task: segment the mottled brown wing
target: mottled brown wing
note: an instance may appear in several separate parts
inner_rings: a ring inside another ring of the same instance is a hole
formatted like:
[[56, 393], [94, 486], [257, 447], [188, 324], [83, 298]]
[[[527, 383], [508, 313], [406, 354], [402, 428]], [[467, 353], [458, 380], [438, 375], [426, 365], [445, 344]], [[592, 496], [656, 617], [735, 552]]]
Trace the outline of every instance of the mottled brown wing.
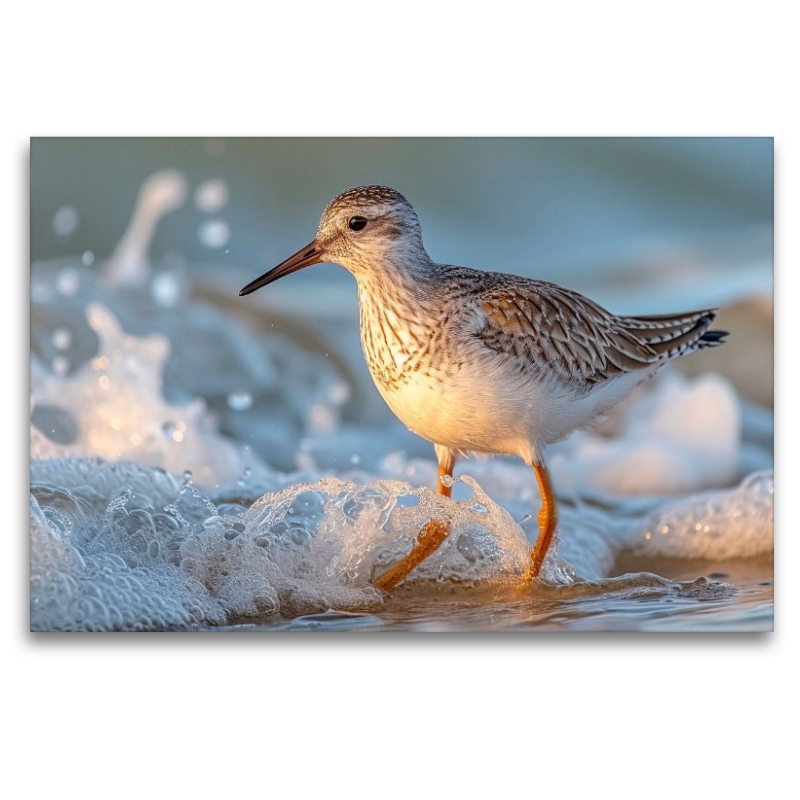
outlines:
[[714, 315], [707, 311], [657, 317], [617, 317], [582, 295], [546, 282], [536, 281], [527, 286], [501, 287], [483, 292], [478, 298], [486, 323], [477, 335], [487, 347], [550, 371], [564, 380], [580, 384], [590, 385], [624, 373], [646, 368], [695, 346]]

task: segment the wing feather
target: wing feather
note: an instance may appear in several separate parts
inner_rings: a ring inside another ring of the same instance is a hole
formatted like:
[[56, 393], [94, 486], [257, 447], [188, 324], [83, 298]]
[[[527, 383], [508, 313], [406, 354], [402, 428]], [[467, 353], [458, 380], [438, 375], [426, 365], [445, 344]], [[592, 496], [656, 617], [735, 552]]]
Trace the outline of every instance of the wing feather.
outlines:
[[566, 381], [581, 383], [588, 389], [593, 385], [621, 374], [650, 368], [668, 359], [706, 345], [701, 338], [715, 315], [715, 309], [647, 317], [620, 317], [612, 314], [582, 295], [543, 281], [522, 281], [517, 277], [512, 285], [502, 285], [480, 292], [477, 298], [482, 315], [476, 336], [489, 348], [525, 361]]

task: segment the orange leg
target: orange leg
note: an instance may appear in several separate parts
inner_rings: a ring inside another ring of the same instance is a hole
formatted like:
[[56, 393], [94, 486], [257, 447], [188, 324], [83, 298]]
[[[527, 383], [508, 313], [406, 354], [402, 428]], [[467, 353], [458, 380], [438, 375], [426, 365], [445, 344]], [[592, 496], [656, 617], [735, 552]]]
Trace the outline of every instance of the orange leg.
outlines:
[[446, 486], [440, 479], [445, 476], [452, 478], [452, 467], [447, 467], [446, 465], [440, 464], [438, 473], [437, 484], [437, 492], [449, 498], [451, 497], [451, 491], [452, 487], [449, 485]]
[[391, 567], [374, 581], [374, 586], [386, 592], [390, 591], [403, 581], [414, 568], [434, 552], [441, 544], [449, 533], [449, 524], [432, 521], [426, 524], [419, 533], [418, 538], [410, 553]]
[[538, 514], [539, 530], [539, 536], [533, 550], [531, 563], [528, 574], [528, 579], [532, 580], [538, 577], [555, 534], [557, 522], [557, 515], [556, 502], [551, 483], [549, 473], [544, 465], [539, 466], [533, 465], [542, 498], [542, 505]]
[[441, 478], [446, 475], [451, 479], [456, 462], [456, 455], [450, 449], [437, 445], [435, 447], [439, 464], [437, 484], [437, 492], [449, 498], [451, 495], [451, 487], [443, 485]]
[[[412, 570], [434, 552], [435, 552], [450, 532], [450, 526], [449, 522], [430, 521], [422, 528], [412, 549], [406, 556], [396, 563], [374, 581], [374, 587], [389, 592], [405, 579]], [[440, 450], [437, 446], [437, 454], [439, 458], [439, 469], [437, 483], [437, 492], [449, 498], [451, 494], [451, 487], [444, 485], [440, 480], [442, 476], [452, 477], [452, 472], [455, 465], [455, 457], [448, 451]]]

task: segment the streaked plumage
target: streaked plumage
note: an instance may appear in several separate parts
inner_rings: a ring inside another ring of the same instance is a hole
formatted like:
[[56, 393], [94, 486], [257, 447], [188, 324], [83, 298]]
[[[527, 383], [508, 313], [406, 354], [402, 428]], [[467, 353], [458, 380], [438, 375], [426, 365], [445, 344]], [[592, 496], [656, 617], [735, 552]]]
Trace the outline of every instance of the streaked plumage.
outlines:
[[[656, 316], [629, 317], [614, 315], [578, 293], [544, 281], [435, 263], [426, 252], [417, 215], [404, 197], [388, 187], [366, 186], [343, 192], [325, 207], [315, 241], [241, 291], [243, 295], [308, 264], [331, 260], [347, 268], [358, 281], [362, 348], [375, 384], [391, 409], [409, 428], [435, 444], [442, 474], [451, 472], [458, 454], [517, 454], [536, 469], [545, 502], [550, 483], [544, 468], [544, 447], [591, 423], [670, 359], [722, 343], [725, 333], [707, 330], [715, 316], [715, 309]], [[555, 528], [554, 509], [548, 511], [550, 538]], [[550, 539], [538, 557], [540, 567]]]

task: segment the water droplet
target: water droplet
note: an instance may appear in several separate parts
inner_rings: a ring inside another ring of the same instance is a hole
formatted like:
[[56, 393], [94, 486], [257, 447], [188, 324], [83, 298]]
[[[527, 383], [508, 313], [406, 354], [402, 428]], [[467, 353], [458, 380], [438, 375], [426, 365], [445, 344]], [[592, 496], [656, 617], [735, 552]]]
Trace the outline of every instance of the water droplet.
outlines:
[[484, 505], [480, 503], [473, 503], [468, 507], [470, 511], [480, 515], [487, 516], [490, 514], [489, 509]]
[[351, 464], [356, 465], [360, 463], [361, 459], [359, 455], [358, 454], [355, 454], [351, 455], [350, 460]]
[[243, 411], [247, 410], [252, 406], [253, 398], [248, 392], [236, 392], [228, 395], [227, 402], [230, 409], [234, 411]]
[[339, 419], [337, 412], [333, 409], [321, 403], [316, 403], [308, 410], [308, 422], [312, 431], [316, 433], [329, 433], [335, 429]]
[[78, 223], [78, 214], [76, 210], [73, 206], [67, 205], [60, 208], [56, 213], [53, 220], [53, 228], [57, 235], [66, 237], [70, 235], [76, 230]]
[[208, 220], [201, 224], [198, 231], [198, 235], [201, 243], [206, 247], [213, 249], [224, 247], [228, 243], [230, 236], [230, 229], [228, 223], [223, 220]]
[[183, 473], [183, 478], [187, 483], [191, 483], [192, 479], [192, 471], [187, 469]]
[[179, 278], [174, 273], [168, 272], [162, 272], [155, 276], [151, 283], [151, 293], [154, 300], [157, 305], [163, 308], [173, 308], [179, 304], [181, 297], [181, 287]]
[[251, 477], [252, 471], [250, 467], [246, 467], [237, 482], [239, 486], [244, 487], [247, 483], [250, 477]]
[[81, 255], [81, 260], [83, 265], [89, 267], [93, 265], [95, 261], [95, 255], [90, 251], [86, 251]]
[[455, 482], [452, 476], [448, 475], [442, 475], [439, 479], [443, 486], [447, 488], [451, 488]]
[[50, 296], [50, 290], [46, 283], [42, 280], [32, 279], [31, 284], [31, 297], [36, 302], [46, 302]]
[[197, 208], [206, 213], [215, 213], [221, 210], [226, 204], [228, 200], [228, 186], [223, 180], [217, 179], [211, 179], [202, 183], [197, 189], [194, 196], [194, 201]]
[[72, 340], [71, 333], [69, 329], [61, 327], [55, 330], [52, 335], [52, 340], [54, 347], [58, 350], [64, 351], [68, 349]]
[[53, 373], [59, 376], [65, 376], [69, 370], [70, 363], [68, 359], [63, 356], [55, 356], [51, 362], [51, 366]]
[[65, 268], [59, 272], [56, 285], [58, 292], [64, 296], [74, 296], [78, 291], [80, 284], [80, 277], [78, 271], [73, 268]]
[[347, 383], [341, 382], [336, 382], [331, 388], [329, 395], [330, 402], [336, 405], [340, 405], [346, 402], [350, 396], [350, 389]]

